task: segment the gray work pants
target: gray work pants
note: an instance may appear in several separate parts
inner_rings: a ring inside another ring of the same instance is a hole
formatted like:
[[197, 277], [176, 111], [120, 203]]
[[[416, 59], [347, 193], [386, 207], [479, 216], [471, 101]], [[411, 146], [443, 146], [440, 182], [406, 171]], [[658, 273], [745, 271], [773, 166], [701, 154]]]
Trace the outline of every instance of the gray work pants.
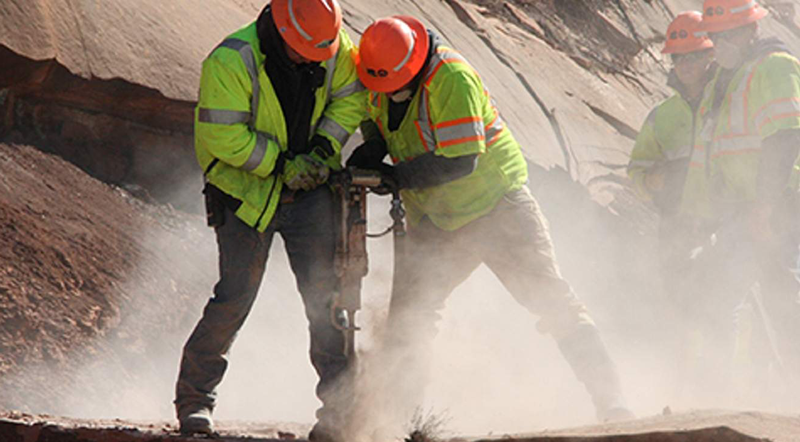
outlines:
[[427, 365], [439, 315], [450, 293], [482, 263], [486, 264], [519, 304], [541, 318], [538, 329], [552, 335], [578, 378], [585, 384], [600, 414], [612, 408], [624, 406], [618, 376], [599, 334], [583, 303], [576, 297], [558, 269], [547, 225], [538, 205], [527, 188], [506, 194], [490, 213], [455, 231], [445, 231], [438, 228], [427, 218], [409, 229], [406, 259], [396, 271], [402, 273], [392, 292], [385, 343], [386, 364], [397, 374], [388, 377], [390, 384], [387, 399], [400, 407], [396, 412], [401, 419], [421, 403], [427, 372]]
[[348, 401], [348, 388], [343, 387], [340, 382], [347, 378], [348, 360], [344, 354], [344, 334], [334, 327], [331, 320], [330, 308], [336, 285], [334, 270], [334, 228], [332, 194], [326, 185], [313, 191], [299, 193], [293, 202], [280, 204], [270, 226], [262, 234], [246, 225], [226, 208], [226, 222], [216, 230], [219, 253], [219, 266], [220, 278], [214, 289], [214, 295], [207, 303], [202, 317], [185, 345], [176, 388], [175, 402], [179, 418], [182, 411], [199, 406], [214, 409], [217, 388], [222, 379], [228, 364], [228, 353], [254, 302], [260, 287], [273, 238], [276, 232], [281, 234], [304, 306], [310, 333], [310, 359], [319, 377], [317, 393], [324, 406], [316, 413], [320, 421], [337, 421], [337, 414]]

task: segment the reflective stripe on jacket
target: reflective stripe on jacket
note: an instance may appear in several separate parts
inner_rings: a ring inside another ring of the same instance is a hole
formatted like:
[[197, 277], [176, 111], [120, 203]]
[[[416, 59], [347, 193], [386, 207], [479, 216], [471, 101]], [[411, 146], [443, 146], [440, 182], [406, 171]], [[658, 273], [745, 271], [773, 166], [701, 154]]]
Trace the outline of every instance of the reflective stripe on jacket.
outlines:
[[[227, 194], [243, 202], [235, 214], [244, 222], [260, 231], [265, 230], [276, 210], [280, 198], [282, 179], [273, 172], [280, 153], [286, 150], [287, 138], [286, 127], [281, 107], [274, 90], [263, 68], [266, 56], [261, 52], [255, 22], [229, 36], [213, 51], [203, 63], [198, 105], [195, 114], [195, 148], [197, 159], [209, 182]], [[351, 54], [354, 48], [345, 30], [340, 30], [340, 51], [321, 65], [327, 69], [325, 85], [317, 90], [315, 106], [312, 115], [312, 135], [319, 133], [331, 141], [336, 153], [329, 161], [330, 167], [339, 168], [341, 148], [362, 120], [366, 91], [358, 80]]]
[[630, 158], [627, 171], [634, 184], [635, 191], [644, 199], [651, 199], [653, 196], [645, 184], [645, 177], [656, 169], [665, 174], [675, 174], [674, 178], [665, 176], [665, 184], [681, 188], [665, 189], [662, 193], [680, 192], [683, 196], [688, 187], [694, 194], [688, 198], [675, 195], [675, 200], [665, 201], [675, 205], [668, 207], [659, 207], [664, 215], [680, 214], [693, 218], [705, 218], [709, 216], [707, 202], [703, 197], [702, 183], [695, 183], [691, 186], [686, 185], [688, 174], [686, 169], [695, 149], [695, 135], [699, 130], [699, 115], [696, 115], [689, 103], [680, 93], [676, 93], [652, 109], [648, 115], [636, 139]]
[[[690, 179], [694, 186], [706, 180], [710, 199], [715, 210], [726, 209], [740, 203], [753, 201], [756, 197], [761, 141], [782, 130], [800, 128], [800, 63], [791, 55], [781, 52], [773, 52], [744, 64], [733, 76], [718, 109], [713, 109], [715, 84], [719, 79], [719, 74], [707, 87], [700, 111], [703, 116], [703, 124], [698, 141], [699, 147], [694, 150], [690, 171]], [[796, 166], [792, 182], [796, 187], [798, 171]]]
[[428, 216], [435, 225], [445, 230], [456, 230], [469, 222], [490, 212], [505, 193], [522, 187], [527, 179], [527, 166], [518, 144], [503, 121], [480, 77], [461, 55], [451, 49], [439, 46], [431, 58], [419, 89], [415, 94], [399, 127], [394, 131], [388, 131], [388, 99], [385, 93], [369, 92], [369, 117], [375, 121], [384, 139], [393, 162], [409, 161], [428, 152], [448, 157], [455, 157], [475, 154], [479, 155], [476, 169], [469, 175], [438, 186], [402, 191], [407, 208], [409, 221], [415, 225], [423, 216]]

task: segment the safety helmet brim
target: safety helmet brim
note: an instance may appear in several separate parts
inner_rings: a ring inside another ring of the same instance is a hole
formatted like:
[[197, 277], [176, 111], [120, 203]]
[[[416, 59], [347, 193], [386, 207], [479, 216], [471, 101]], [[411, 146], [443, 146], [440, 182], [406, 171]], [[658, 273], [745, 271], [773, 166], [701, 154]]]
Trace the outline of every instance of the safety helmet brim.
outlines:
[[665, 46], [661, 51], [662, 54], [683, 54], [695, 52], [713, 48], [713, 42], [709, 39], [704, 39], [702, 42], [694, 44], [684, 45], [686, 46], [677, 45]]

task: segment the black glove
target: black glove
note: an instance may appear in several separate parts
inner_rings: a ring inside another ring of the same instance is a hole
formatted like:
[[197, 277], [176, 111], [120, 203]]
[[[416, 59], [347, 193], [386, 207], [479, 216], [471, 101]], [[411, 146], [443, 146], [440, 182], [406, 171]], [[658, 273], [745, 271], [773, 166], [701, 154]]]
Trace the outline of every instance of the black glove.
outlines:
[[310, 139], [307, 152], [317, 159], [323, 162], [334, 155], [335, 151], [330, 140], [321, 135], [317, 134]]
[[370, 170], [379, 170], [387, 153], [386, 143], [380, 139], [374, 139], [366, 141], [354, 150], [346, 162], [346, 167], [353, 167]]
[[398, 167], [381, 162], [381, 163], [371, 169], [379, 172], [382, 180], [380, 187], [372, 189], [372, 192], [381, 195], [391, 194], [394, 190], [400, 190], [403, 188], [399, 182], [397, 175]]

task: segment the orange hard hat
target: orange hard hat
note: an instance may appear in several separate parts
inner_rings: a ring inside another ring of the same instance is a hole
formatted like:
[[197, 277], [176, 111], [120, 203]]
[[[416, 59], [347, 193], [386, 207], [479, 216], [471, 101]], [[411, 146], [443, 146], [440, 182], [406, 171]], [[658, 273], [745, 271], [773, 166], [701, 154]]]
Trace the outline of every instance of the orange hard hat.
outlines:
[[271, 5], [274, 21], [279, 34], [290, 47], [307, 59], [320, 62], [329, 59], [337, 52], [339, 44], [338, 36], [342, 21], [341, 9], [337, 0], [272, 0]]
[[669, 54], [676, 53], [680, 54], [693, 52], [708, 49], [713, 47], [712, 41], [707, 37], [705, 32], [699, 31], [703, 15], [697, 11], [687, 11], [677, 15], [667, 28], [667, 38], [665, 46], [661, 52], [665, 54]]
[[423, 66], [429, 49], [428, 33], [422, 22], [415, 18], [408, 16], [395, 16], [377, 20], [366, 29], [361, 37], [359, 49], [356, 59], [357, 71], [360, 80], [368, 89], [378, 92], [392, 92], [401, 88], [413, 79]]
[[713, 33], [720, 32], [740, 27], [754, 22], [766, 16], [769, 12], [762, 7], [754, 0], [705, 0], [703, 4], [703, 18], [701, 26], [701, 30], [706, 32]]

